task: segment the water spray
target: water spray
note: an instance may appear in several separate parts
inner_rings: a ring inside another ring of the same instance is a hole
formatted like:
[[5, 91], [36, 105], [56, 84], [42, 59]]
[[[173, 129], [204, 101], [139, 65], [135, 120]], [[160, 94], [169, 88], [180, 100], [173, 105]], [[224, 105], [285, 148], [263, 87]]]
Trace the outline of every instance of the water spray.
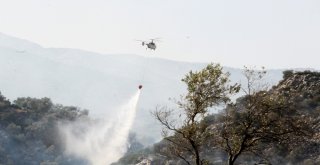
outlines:
[[136, 108], [139, 98], [141, 91], [140, 85], [138, 90], [135, 94], [130, 100], [116, 111], [115, 110], [116, 115], [111, 117], [109, 116], [101, 120], [88, 122], [84, 121], [76, 121], [71, 123], [65, 124], [60, 124], [59, 127], [66, 149], [66, 153], [80, 158], [88, 160], [92, 165], [108, 165], [115, 162], [125, 154], [127, 147], [127, 141], [129, 134], [131, 128], [136, 114]]

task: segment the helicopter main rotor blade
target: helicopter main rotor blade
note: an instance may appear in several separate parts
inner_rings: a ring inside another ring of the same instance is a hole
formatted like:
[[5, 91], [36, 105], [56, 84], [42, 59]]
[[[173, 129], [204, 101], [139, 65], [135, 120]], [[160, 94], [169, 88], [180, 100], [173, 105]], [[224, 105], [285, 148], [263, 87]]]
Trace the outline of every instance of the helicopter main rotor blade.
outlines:
[[149, 40], [152, 42], [161, 42], [161, 39], [160, 41], [161, 38], [154, 38]]
[[140, 40], [136, 40], [135, 38], [135, 41], [143, 42], [147, 42], [146, 41]]
[[158, 37], [156, 38], [152, 38], [149, 40], [158, 40], [162, 38]]

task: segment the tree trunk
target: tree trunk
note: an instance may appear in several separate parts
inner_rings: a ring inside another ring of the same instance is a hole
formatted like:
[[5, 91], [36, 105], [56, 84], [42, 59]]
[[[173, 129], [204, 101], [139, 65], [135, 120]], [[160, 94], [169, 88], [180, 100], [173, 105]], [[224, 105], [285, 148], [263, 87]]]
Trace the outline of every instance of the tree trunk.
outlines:
[[228, 161], [228, 165], [234, 165], [234, 164], [235, 158], [234, 160], [232, 156], [229, 156]]
[[198, 150], [195, 151], [196, 155], [196, 165], [201, 165], [200, 157], [199, 154]]

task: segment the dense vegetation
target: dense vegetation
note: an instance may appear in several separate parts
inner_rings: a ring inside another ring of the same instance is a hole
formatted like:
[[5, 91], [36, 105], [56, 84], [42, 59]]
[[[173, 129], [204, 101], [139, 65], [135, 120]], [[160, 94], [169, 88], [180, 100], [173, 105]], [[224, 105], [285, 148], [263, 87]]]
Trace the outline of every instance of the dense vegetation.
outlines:
[[[241, 87], [237, 84], [229, 85], [228, 73], [223, 73], [221, 66], [212, 64], [198, 72], [191, 72], [182, 80], [187, 86], [188, 93], [177, 104], [179, 108], [171, 109], [164, 107], [157, 108], [154, 114], [156, 118], [164, 127], [164, 139], [153, 146], [138, 152], [130, 153], [123, 157], [117, 164], [135, 164], [144, 160], [148, 160], [153, 164], [170, 164], [175, 165], [194, 164], [198, 165], [213, 164], [229, 165], [238, 164], [299, 164], [313, 165], [320, 164], [320, 84], [320, 73], [308, 71], [301, 72], [285, 71], [282, 80], [276, 85], [271, 88], [262, 81], [266, 73], [263, 69], [257, 71], [245, 68], [244, 72], [247, 82], [246, 87]], [[240, 90], [246, 94], [235, 101], [231, 102], [229, 98]], [[210, 114], [209, 110], [222, 104], [225, 108], [218, 113]]]
[[36, 99], [34, 98], [19, 98], [12, 103], [0, 94], [0, 164], [7, 165], [40, 165], [51, 165], [60, 164], [64, 165], [75, 164], [88, 164], [83, 160], [79, 160], [63, 154], [63, 145], [58, 135], [57, 126], [56, 128], [58, 122], [73, 121], [82, 117], [87, 117], [88, 111], [78, 109], [80, 108], [69, 106], [65, 106], [53, 104], [49, 98]]

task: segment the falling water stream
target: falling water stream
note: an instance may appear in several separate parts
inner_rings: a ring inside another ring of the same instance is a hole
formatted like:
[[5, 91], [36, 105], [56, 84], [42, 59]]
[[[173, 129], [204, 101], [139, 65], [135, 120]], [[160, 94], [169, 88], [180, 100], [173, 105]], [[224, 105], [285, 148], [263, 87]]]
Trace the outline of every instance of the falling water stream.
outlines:
[[63, 139], [65, 145], [66, 153], [80, 158], [85, 159], [92, 165], [109, 165], [114, 162], [115, 162], [126, 152], [127, 144], [127, 140], [131, 126], [133, 124], [136, 112], [136, 108], [139, 98], [141, 90], [138, 90], [130, 100], [118, 109], [117, 108], [111, 116], [109, 113], [107, 118], [101, 120], [88, 122], [81, 120], [70, 123], [64, 124], [59, 125], [60, 134], [62, 135]]

